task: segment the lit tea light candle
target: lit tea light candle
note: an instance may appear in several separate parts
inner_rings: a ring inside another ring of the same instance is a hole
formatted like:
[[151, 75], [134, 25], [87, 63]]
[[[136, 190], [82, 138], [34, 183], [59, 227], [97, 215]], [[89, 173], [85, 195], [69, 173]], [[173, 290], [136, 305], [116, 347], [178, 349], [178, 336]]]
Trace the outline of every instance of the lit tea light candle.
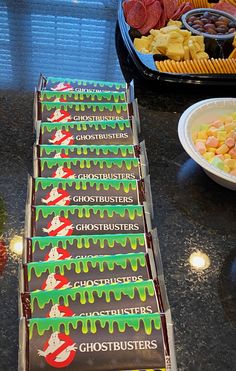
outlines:
[[203, 270], [207, 269], [210, 265], [210, 259], [207, 254], [200, 252], [202, 251], [199, 251], [195, 252], [190, 255], [189, 262], [192, 268], [196, 269], [197, 270]]
[[15, 254], [19, 256], [22, 255], [23, 249], [23, 238], [20, 236], [16, 236], [18, 235], [14, 236], [10, 242], [10, 251]]

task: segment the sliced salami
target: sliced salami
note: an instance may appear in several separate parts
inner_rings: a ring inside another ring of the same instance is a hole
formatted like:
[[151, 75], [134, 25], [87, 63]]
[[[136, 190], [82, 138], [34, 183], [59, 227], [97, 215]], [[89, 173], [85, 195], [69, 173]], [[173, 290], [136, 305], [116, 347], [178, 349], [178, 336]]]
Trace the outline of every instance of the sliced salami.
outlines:
[[192, 4], [190, 2], [186, 2], [181, 4], [173, 15], [172, 18], [172, 20], [178, 20], [182, 15], [190, 10], [194, 9], [193, 8]]
[[132, 0], [123, 4], [124, 8], [125, 16], [127, 23], [132, 27], [137, 29], [141, 27], [145, 24], [147, 17], [147, 13], [146, 8], [142, 1]]
[[167, 21], [166, 14], [165, 15], [163, 0], [160, 1], [161, 11], [161, 15], [157, 24], [155, 28], [158, 29], [159, 29], [165, 26]]
[[147, 6], [152, 4], [157, 0], [143, 0], [143, 3]]
[[[164, 11], [165, 19], [166, 21], [170, 19], [172, 19], [173, 14], [175, 13], [178, 7], [178, 0], [162, 0], [162, 6]], [[163, 18], [164, 20], [164, 15]]]
[[159, 0], [156, 0], [156, 1], [146, 7], [147, 15], [147, 19], [143, 26], [137, 30], [143, 35], [147, 34], [150, 30], [154, 28], [158, 22], [161, 16], [162, 12], [162, 9]]

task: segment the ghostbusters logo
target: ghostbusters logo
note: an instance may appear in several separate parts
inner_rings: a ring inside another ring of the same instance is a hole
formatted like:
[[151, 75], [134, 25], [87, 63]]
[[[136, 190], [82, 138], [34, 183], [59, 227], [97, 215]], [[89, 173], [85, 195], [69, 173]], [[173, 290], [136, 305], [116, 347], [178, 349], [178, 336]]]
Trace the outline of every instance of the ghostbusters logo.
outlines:
[[54, 157], [55, 158], [69, 158], [69, 156], [65, 154], [61, 153], [56, 153]]
[[75, 175], [73, 171], [71, 171], [73, 170], [68, 168], [61, 166], [60, 165], [54, 173], [53, 171], [52, 178], [65, 178], [63, 179], [69, 178], [73, 178], [74, 180], [75, 176]]
[[71, 116], [67, 111], [59, 109], [56, 109], [47, 120], [51, 122], [68, 122], [72, 121]]
[[60, 304], [57, 304], [53, 305], [50, 311], [47, 315], [47, 317], [52, 318], [66, 317], [70, 317], [75, 316], [75, 315], [71, 309], [67, 306], [59, 305]]
[[77, 349], [76, 345], [71, 338], [67, 335], [57, 332], [52, 333], [49, 339], [45, 344], [42, 350], [38, 350], [38, 355], [45, 358], [45, 361], [51, 366], [57, 368], [64, 368], [70, 365], [74, 358], [76, 354], [76, 349]]
[[67, 191], [66, 191], [62, 189], [58, 189], [55, 187], [48, 193], [47, 193], [46, 197], [41, 199], [42, 203], [46, 204], [48, 206], [58, 205], [59, 206], [65, 206], [70, 204], [70, 196]]
[[42, 286], [42, 290], [46, 291], [53, 290], [71, 288], [72, 286], [71, 284], [66, 277], [59, 274], [52, 273], [48, 275], [47, 279], [43, 282]]
[[44, 260], [47, 261], [63, 260], [68, 259], [72, 257], [66, 249], [61, 248], [57, 247], [53, 247], [49, 252], [48, 255], [47, 253]]
[[50, 236], [68, 236], [72, 234], [73, 230], [73, 225], [69, 219], [63, 217], [57, 216], [56, 216], [51, 220], [52, 221], [48, 223], [47, 228], [42, 228], [43, 232], [47, 233]]
[[61, 97], [58, 97], [54, 99], [53, 102], [66, 102], [66, 99], [65, 99]]
[[49, 143], [56, 145], [70, 145], [74, 144], [74, 136], [70, 134], [71, 133], [65, 130], [58, 130], [54, 133], [56, 134], [53, 134], [52, 139], [48, 139]]
[[51, 87], [51, 90], [54, 91], [72, 91], [74, 90], [72, 86], [69, 83], [61, 82], [59, 83], [53, 87]]

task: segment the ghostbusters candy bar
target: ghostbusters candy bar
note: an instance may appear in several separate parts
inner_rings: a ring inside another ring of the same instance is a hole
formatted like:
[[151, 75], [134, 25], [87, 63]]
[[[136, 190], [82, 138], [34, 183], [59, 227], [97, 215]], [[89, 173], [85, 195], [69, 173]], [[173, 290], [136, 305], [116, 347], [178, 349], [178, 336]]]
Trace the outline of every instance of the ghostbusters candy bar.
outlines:
[[37, 121], [56, 123], [62, 122], [85, 121], [99, 121], [106, 120], [104, 121], [115, 120], [124, 120], [130, 118], [134, 113], [134, 111], [131, 102], [129, 105], [125, 102], [120, 103], [82, 102], [39, 102], [38, 114]]
[[34, 161], [34, 177], [54, 178], [73, 179], [116, 179], [120, 180], [125, 179], [141, 179], [147, 175], [147, 167], [143, 159], [141, 161], [137, 158], [42, 158]]
[[91, 145], [42, 145], [34, 147], [34, 158], [74, 158], [78, 157], [80, 158], [85, 157], [120, 158], [124, 157], [125, 158], [139, 157], [141, 149], [140, 146], [124, 145], [115, 146], [113, 145], [103, 145], [99, 146]]
[[109, 92], [113, 91], [122, 92], [126, 91], [128, 86], [126, 83], [118, 82], [111, 82], [103, 81], [89, 80], [75, 79], [59, 77], [46, 77], [40, 74], [37, 90], [40, 91], [47, 90], [55, 92], [66, 92], [70, 91], [83, 92], [100, 92], [109, 91]]
[[40, 178], [33, 179], [31, 178], [28, 185], [29, 200], [34, 205], [60, 206], [75, 205], [88, 205], [92, 204], [97, 205], [107, 205], [111, 204], [124, 205], [132, 205], [142, 204], [145, 199], [145, 185], [144, 180], [140, 181], [134, 180], [98, 180], [76, 179], [62, 179]]
[[41, 261], [50, 261], [84, 257], [103, 255], [125, 254], [132, 253], [147, 252], [148, 249], [152, 249], [155, 241], [152, 237], [153, 231], [147, 234], [118, 234], [114, 235], [110, 234], [102, 235], [88, 235], [61, 237], [38, 237], [26, 238], [24, 245], [24, 251], [23, 258], [25, 263]]
[[128, 120], [114, 120], [112, 121], [88, 122], [79, 122], [48, 124], [50, 123], [41, 123], [37, 133], [37, 144], [58, 145], [107, 145], [109, 142], [109, 145], [137, 145], [138, 141], [136, 124]]
[[151, 278], [151, 267], [148, 260], [148, 256], [143, 253], [134, 253], [132, 254], [124, 254], [109, 256], [104, 256], [88, 257], [76, 259], [69, 259], [57, 261], [36, 262], [24, 264], [21, 273], [20, 288], [22, 292], [29, 292], [37, 290], [55, 290], [75, 287], [110, 284], [117, 283], [134, 282]]
[[129, 100], [129, 91], [118, 91], [104, 92], [106, 91], [100, 92], [95, 92], [87, 91], [89, 92], [75, 91], [53, 91], [46, 90], [39, 92], [39, 100], [42, 102], [97, 102], [124, 103]]
[[165, 337], [166, 333], [165, 316], [157, 313], [150, 313], [152, 314], [134, 315], [101, 316], [58, 318], [41, 318], [26, 320], [22, 320], [21, 327], [21, 344], [19, 356], [20, 360], [20, 366], [19, 371], [38, 371], [42, 370], [47, 371], [54, 369], [62, 368], [70, 371], [99, 371], [160, 369], [171, 370], [169, 359], [168, 346], [168, 339]]
[[152, 280], [142, 281], [108, 285], [77, 287], [61, 290], [41, 291], [37, 291], [21, 294], [22, 306], [22, 314], [27, 318], [53, 318], [60, 317], [83, 316], [108, 315], [127, 314], [139, 314], [159, 312], [156, 288]]
[[59, 236], [102, 234], [142, 233], [148, 232], [151, 228], [151, 220], [149, 211], [147, 210], [146, 203], [144, 206], [136, 205], [122, 206], [112, 205], [100, 206], [95, 205], [75, 206], [33, 206], [27, 205], [26, 226], [25, 230], [28, 237], [39, 236], [48, 236], [52, 237]]

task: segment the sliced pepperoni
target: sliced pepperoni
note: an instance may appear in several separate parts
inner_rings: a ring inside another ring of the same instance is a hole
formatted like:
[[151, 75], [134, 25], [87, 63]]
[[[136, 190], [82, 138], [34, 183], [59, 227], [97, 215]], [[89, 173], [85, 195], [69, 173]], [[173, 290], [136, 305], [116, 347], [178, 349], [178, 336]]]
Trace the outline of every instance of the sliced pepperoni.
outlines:
[[165, 17], [166, 20], [172, 19], [173, 14], [175, 13], [178, 7], [178, 0], [162, 0], [162, 1]]
[[137, 29], [141, 27], [145, 24], [147, 17], [146, 7], [143, 3], [142, 1], [132, 0], [131, 0], [124, 6], [126, 15], [126, 20], [128, 24], [132, 27]]
[[152, 4], [157, 0], [142, 0], [145, 5], [147, 6]]
[[187, 3], [182, 3], [173, 15], [172, 18], [174, 20], [178, 20], [182, 15], [190, 10], [194, 9], [193, 8], [192, 4], [189, 2], [185, 2]]
[[155, 28], [158, 29], [159, 29], [165, 26], [166, 24], [167, 19], [166, 16], [164, 9], [164, 6], [162, 0], [160, 1], [161, 9], [161, 15], [159, 20]]
[[162, 9], [159, 0], [157, 0], [154, 2], [146, 7], [147, 15], [146, 21], [142, 27], [138, 29], [141, 34], [143, 35], [147, 34], [150, 30], [154, 28], [158, 22], [161, 16], [162, 12]]

